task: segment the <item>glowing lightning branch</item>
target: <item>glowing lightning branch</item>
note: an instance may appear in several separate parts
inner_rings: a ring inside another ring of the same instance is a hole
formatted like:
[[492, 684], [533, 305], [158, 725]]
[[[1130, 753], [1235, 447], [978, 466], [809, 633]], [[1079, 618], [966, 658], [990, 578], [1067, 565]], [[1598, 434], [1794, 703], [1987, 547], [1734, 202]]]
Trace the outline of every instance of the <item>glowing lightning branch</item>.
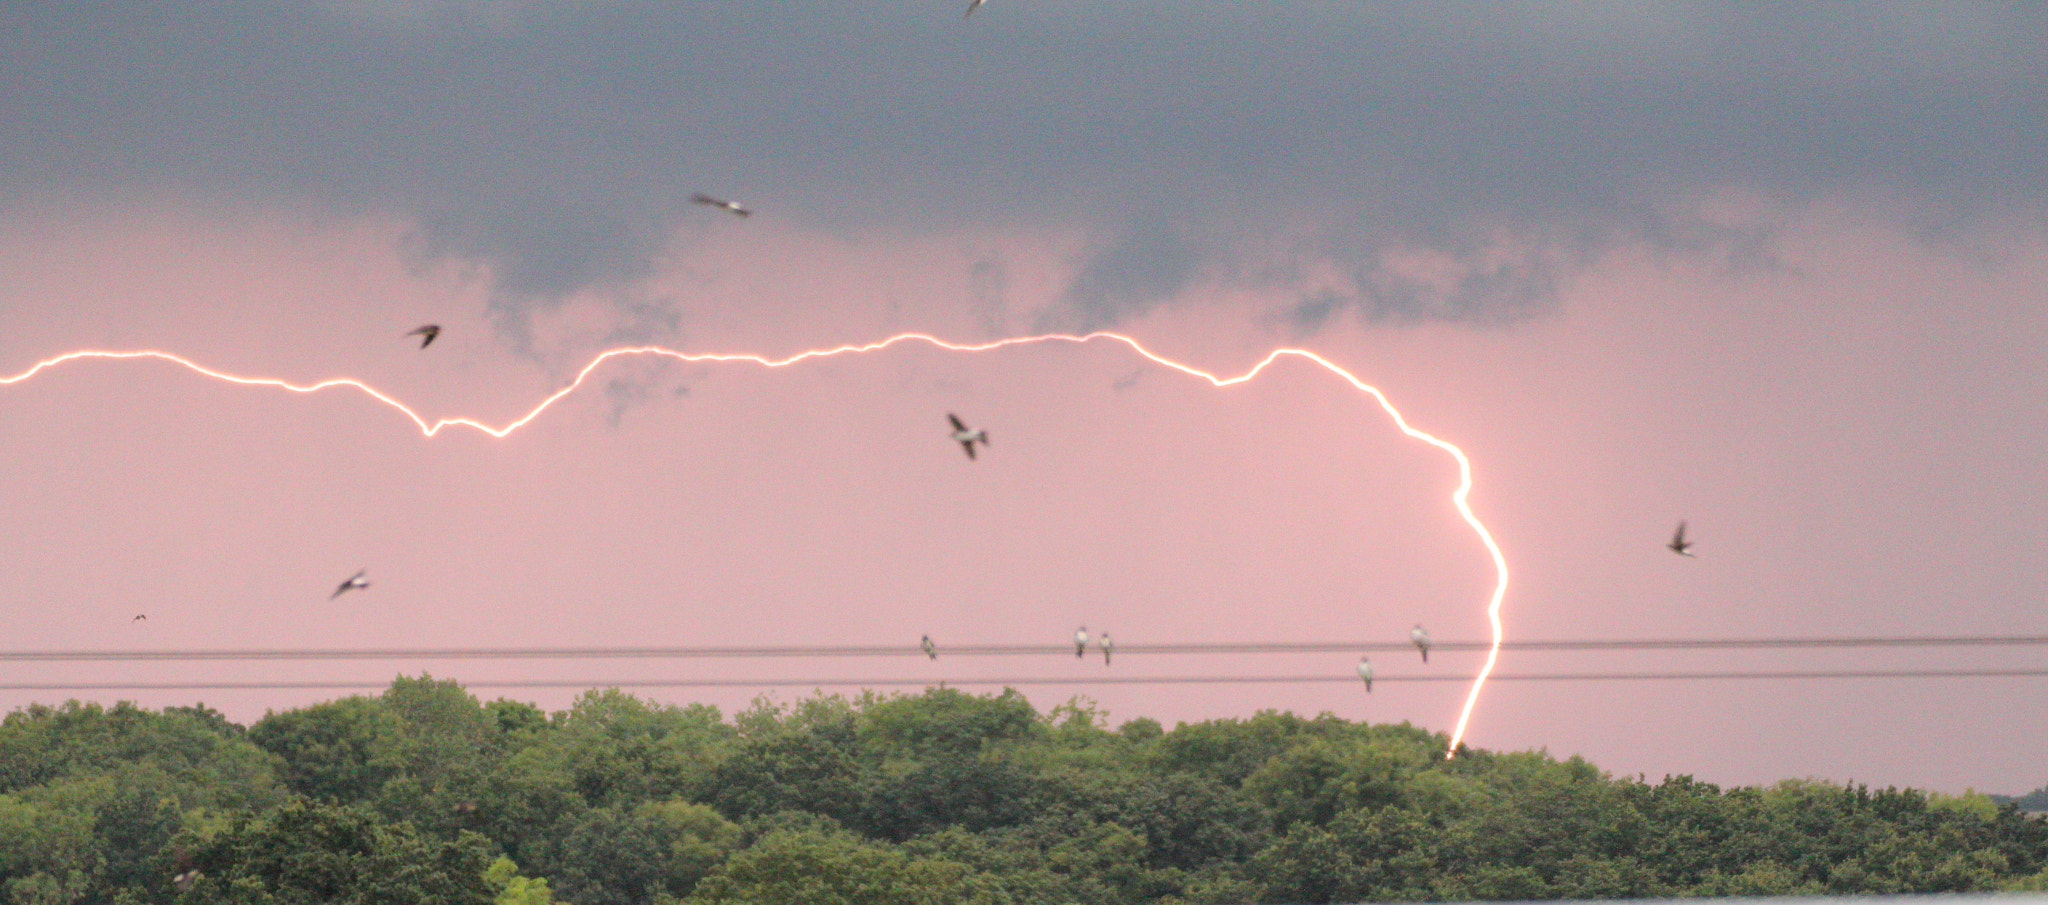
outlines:
[[282, 379], [245, 377], [213, 370], [174, 354], [155, 350], [112, 351], [79, 350], [43, 360], [19, 374], [0, 378], [0, 386], [22, 382], [53, 366], [80, 359], [156, 359], [171, 362], [206, 376], [240, 385], [269, 386], [305, 394], [342, 386], [355, 389], [405, 415], [430, 439], [444, 428], [460, 425], [503, 439], [576, 390], [601, 365], [614, 357], [652, 355], [692, 362], [747, 362], [778, 369], [810, 359], [877, 351], [912, 340], [957, 352], [980, 352], [1009, 346], [1047, 342], [1085, 343], [1099, 339], [1120, 342], [1153, 363], [1205, 380], [1218, 389], [1250, 381], [1283, 356], [1304, 358], [1347, 381], [1356, 390], [1371, 395], [1403, 434], [1447, 452], [1458, 464], [1460, 481], [1451, 498], [1456, 509], [1486, 548], [1496, 569], [1496, 582], [1487, 607], [1493, 638], [1483, 665], [1469, 690], [1450, 740], [1450, 754], [1456, 753], [1478, 698], [1496, 664], [1504, 634], [1500, 614], [1509, 578], [1503, 551], [1471, 509], [1468, 498], [1473, 485], [1470, 462], [1458, 446], [1410, 426], [1382, 392], [1331, 361], [1311, 351], [1289, 348], [1275, 349], [1242, 375], [1224, 378], [1156, 354], [1126, 335], [1099, 331], [1084, 335], [1052, 334], [1010, 338], [975, 344], [955, 344], [926, 334], [904, 333], [871, 343], [805, 351], [779, 360], [749, 353], [687, 353], [656, 346], [627, 347], [604, 351], [587, 364], [568, 385], [548, 396], [524, 415], [497, 428], [471, 418], [443, 418], [431, 422], [394, 398], [356, 379], [335, 378], [299, 385]]

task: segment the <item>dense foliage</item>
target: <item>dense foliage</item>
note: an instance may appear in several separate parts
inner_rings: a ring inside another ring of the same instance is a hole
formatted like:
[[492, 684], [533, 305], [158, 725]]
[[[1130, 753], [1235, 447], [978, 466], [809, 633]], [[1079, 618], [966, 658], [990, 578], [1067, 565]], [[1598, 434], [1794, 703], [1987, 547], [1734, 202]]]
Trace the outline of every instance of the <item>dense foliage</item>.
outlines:
[[758, 705], [727, 720], [714, 708], [661, 706], [617, 691], [592, 691], [558, 714], [510, 701], [479, 702], [454, 682], [402, 678], [385, 691], [268, 715], [246, 730], [203, 708], [28, 707], [0, 722], [0, 896], [9, 903], [311, 903], [636, 905], [663, 902], [833, 905], [1188, 902], [1269, 903], [1965, 891], [2048, 887], [2048, 825], [1984, 798], [1800, 781], [1725, 790], [1681, 776], [1652, 784], [1536, 753], [1467, 752], [1446, 761], [1444, 737], [1415, 728], [1275, 713], [1164, 728], [1142, 718], [1114, 728], [1081, 704], [1040, 714], [1015, 692], [982, 697], [942, 688], [914, 696], [817, 697], [791, 706]]

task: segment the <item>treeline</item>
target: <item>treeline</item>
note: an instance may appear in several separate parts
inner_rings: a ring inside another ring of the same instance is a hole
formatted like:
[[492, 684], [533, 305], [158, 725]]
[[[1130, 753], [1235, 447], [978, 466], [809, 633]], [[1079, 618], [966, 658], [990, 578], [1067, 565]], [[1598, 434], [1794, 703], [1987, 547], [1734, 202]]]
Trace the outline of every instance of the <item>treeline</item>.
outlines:
[[2048, 826], [1983, 798], [1799, 781], [1725, 790], [1681, 776], [1653, 783], [1609, 776], [1582, 760], [1470, 750], [1444, 760], [1445, 737], [1412, 727], [1273, 713], [1164, 728], [1144, 718], [1113, 726], [1082, 704], [1040, 713], [1014, 691], [983, 697], [943, 688], [912, 696], [818, 697], [785, 707], [760, 704], [727, 720], [713, 707], [660, 705], [617, 691], [593, 691], [553, 715], [516, 701], [480, 702], [454, 682], [401, 678], [385, 691], [268, 715], [245, 729], [204, 708], [33, 706], [0, 722], [0, 889], [9, 903], [378, 903], [889, 905], [1085, 903], [1273, 903], [1979, 891], [2048, 887]]
[[2042, 787], [2020, 796], [1990, 795], [1993, 800], [2001, 804], [2009, 803], [2014, 805], [2022, 811], [2041, 812], [2048, 812], [2048, 787]]

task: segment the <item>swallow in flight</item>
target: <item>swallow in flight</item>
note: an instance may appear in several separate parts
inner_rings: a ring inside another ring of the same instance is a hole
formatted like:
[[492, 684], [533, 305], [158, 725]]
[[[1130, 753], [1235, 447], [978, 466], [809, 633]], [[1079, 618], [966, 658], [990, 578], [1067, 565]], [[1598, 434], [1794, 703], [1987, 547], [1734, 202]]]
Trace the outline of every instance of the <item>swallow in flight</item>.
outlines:
[[1688, 550], [1693, 544], [1685, 538], [1686, 522], [1682, 519], [1678, 524], [1670, 542], [1665, 546], [1678, 555], [1689, 557], [1695, 556]]
[[419, 348], [423, 349], [432, 343], [441, 331], [441, 326], [434, 324], [425, 324], [405, 334], [409, 336], [417, 335], [423, 337]]
[[330, 596], [330, 600], [337, 598], [343, 593], [353, 589], [366, 589], [371, 585], [366, 576], [366, 570], [359, 570], [356, 574], [341, 583]]
[[984, 447], [989, 446], [989, 439], [986, 431], [981, 429], [969, 430], [957, 415], [949, 413], [948, 418], [954, 430], [950, 435], [951, 439], [960, 442], [971, 460], [976, 459], [975, 444], [978, 440]]
[[713, 197], [701, 193], [692, 195], [692, 202], [701, 205], [722, 209], [740, 217], [746, 217], [750, 215], [751, 211], [736, 202]]
[[963, 18], [971, 17], [972, 13], [978, 8], [986, 2], [986, 0], [970, 0], [970, 3]]

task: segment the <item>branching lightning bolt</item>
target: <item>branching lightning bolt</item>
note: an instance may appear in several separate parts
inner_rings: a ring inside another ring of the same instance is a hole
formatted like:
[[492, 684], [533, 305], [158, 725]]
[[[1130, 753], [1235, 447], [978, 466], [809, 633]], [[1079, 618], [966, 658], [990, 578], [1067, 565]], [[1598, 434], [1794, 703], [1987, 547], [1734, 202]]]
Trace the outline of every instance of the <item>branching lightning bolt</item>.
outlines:
[[778, 359], [750, 353], [688, 353], [657, 346], [621, 347], [602, 352], [585, 365], [570, 383], [543, 399], [527, 413], [498, 427], [466, 417], [428, 420], [395, 398], [357, 379], [336, 377], [304, 385], [276, 378], [242, 376], [211, 369], [172, 353], [155, 350], [77, 350], [41, 361], [19, 374], [0, 378], [0, 386], [23, 382], [56, 365], [83, 359], [154, 359], [170, 362], [211, 378], [242, 385], [275, 387], [299, 394], [337, 388], [353, 388], [405, 415], [429, 439], [452, 425], [470, 428], [501, 439], [534, 420], [558, 401], [576, 391], [595, 370], [614, 357], [659, 356], [690, 362], [746, 362], [777, 369], [813, 359], [879, 351], [902, 343], [920, 342], [953, 352], [979, 352], [1019, 345], [1053, 342], [1082, 344], [1097, 340], [1120, 342], [1137, 354], [1157, 364], [1223, 388], [1250, 381], [1284, 356], [1306, 359], [1372, 397], [1403, 434], [1444, 451], [1458, 463], [1459, 482], [1451, 497], [1455, 509], [1488, 550], [1497, 575], [1487, 608], [1493, 638], [1483, 664], [1464, 701], [1450, 741], [1448, 757], [1459, 748], [1482, 689], [1495, 668], [1503, 638], [1501, 611], [1509, 579], [1504, 553], [1468, 504], [1473, 482], [1470, 461], [1459, 447], [1411, 426], [1380, 390], [1315, 352], [1293, 348], [1275, 349], [1244, 373], [1228, 378], [1156, 354], [1131, 337], [1107, 331], [1082, 335], [1046, 334], [967, 344], [954, 343], [923, 333], [904, 333], [874, 342], [810, 350]]

